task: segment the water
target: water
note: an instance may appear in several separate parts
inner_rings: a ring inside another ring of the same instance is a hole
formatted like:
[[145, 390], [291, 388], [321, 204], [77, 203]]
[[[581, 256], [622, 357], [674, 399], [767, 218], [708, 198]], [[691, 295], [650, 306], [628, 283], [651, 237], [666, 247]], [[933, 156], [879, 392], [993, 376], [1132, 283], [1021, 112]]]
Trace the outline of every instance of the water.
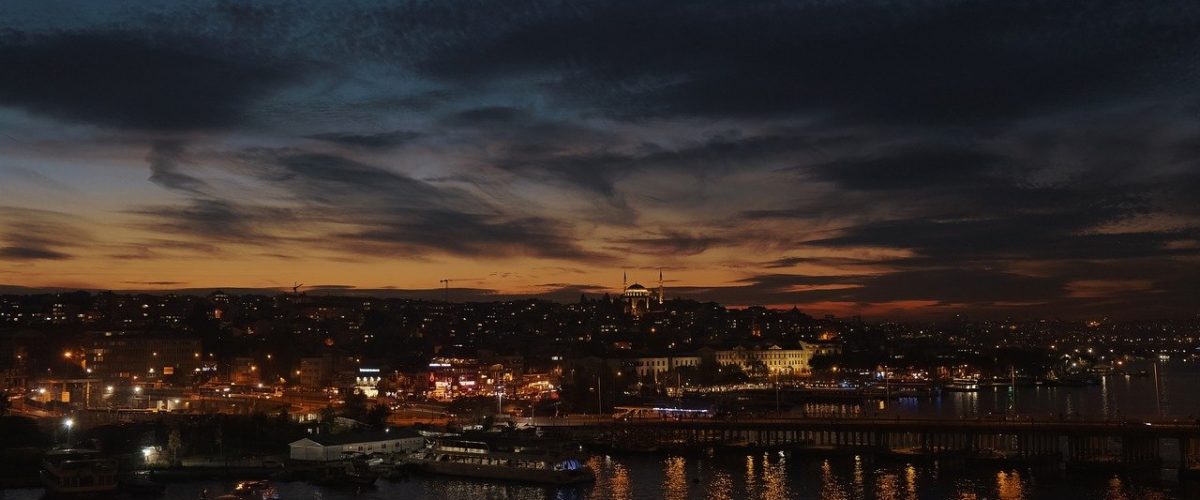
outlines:
[[[742, 500], [816, 499], [829, 500], [1003, 499], [1076, 498], [1120, 500], [1142, 500], [1184, 498], [1164, 486], [1143, 485], [1122, 476], [1092, 476], [1044, 481], [1021, 470], [975, 470], [947, 475], [932, 464], [892, 463], [869, 465], [856, 458], [822, 459], [777, 452], [708, 454], [674, 455], [593, 456], [589, 461], [598, 473], [593, 485], [561, 488], [487, 482], [436, 477], [416, 477], [407, 481], [379, 481], [376, 486], [363, 490], [321, 488], [300, 482], [276, 484], [283, 499], [341, 500], [426, 499], [453, 500], [463, 499], [600, 500], [679, 499]], [[162, 498], [185, 500], [199, 499], [202, 491], [208, 490], [210, 498], [233, 487], [230, 480], [171, 484]], [[40, 499], [41, 490], [11, 490], [0, 495], [3, 499]]]
[[[1079, 387], [1018, 387], [1014, 390], [1007, 387], [983, 387], [977, 392], [945, 392], [940, 397], [928, 399], [900, 399], [886, 404], [877, 401], [874, 406], [864, 408], [852, 405], [808, 404], [803, 407], [811, 415], [898, 415], [949, 418], [969, 418], [1005, 414], [1015, 414], [1040, 418], [1078, 415], [1084, 418], [1107, 420], [1142, 419], [1146, 420], [1171, 419], [1193, 421], [1200, 417], [1200, 392], [1195, 390], [1200, 381], [1200, 363], [1180, 363], [1159, 365], [1159, 378], [1116, 375], [1103, 377], [1098, 385]], [[1152, 363], [1130, 369], [1153, 371]]]

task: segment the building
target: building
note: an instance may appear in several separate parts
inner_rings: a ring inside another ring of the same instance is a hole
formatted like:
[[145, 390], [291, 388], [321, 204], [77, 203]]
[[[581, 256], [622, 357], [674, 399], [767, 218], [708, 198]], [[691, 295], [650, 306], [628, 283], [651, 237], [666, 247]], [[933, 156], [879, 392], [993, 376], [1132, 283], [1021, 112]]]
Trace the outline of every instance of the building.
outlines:
[[738, 346], [731, 349], [716, 350], [707, 348], [702, 350], [701, 356], [710, 356], [718, 363], [722, 365], [736, 365], [749, 375], [782, 375], [786, 376], [809, 375], [811, 370], [810, 361], [817, 349], [814, 345], [801, 342], [798, 349], [786, 349], [778, 345], [773, 344], [765, 347], [750, 347]]
[[321, 435], [304, 438], [289, 444], [289, 456], [291, 460], [306, 461], [331, 461], [342, 460], [352, 455], [379, 453], [406, 453], [418, 450], [424, 446], [425, 439], [412, 428], [389, 428], [383, 431], [357, 432]]
[[657, 380], [658, 376], [680, 367], [695, 367], [699, 365], [700, 360], [700, 356], [696, 355], [663, 355], [659, 356], [652, 356], [636, 357], [631, 360], [634, 369], [640, 378]]
[[100, 377], [122, 377], [156, 378], [177, 375], [190, 377], [201, 365], [201, 339], [179, 334], [148, 334], [119, 331], [89, 332], [84, 343], [84, 355], [83, 366]]
[[656, 293], [637, 283], [630, 285], [627, 284], [627, 275], [623, 275], [623, 287], [622, 296], [625, 302], [625, 308], [627, 313], [635, 317], [640, 317], [650, 311], [652, 304], [662, 305], [664, 301], [664, 290], [662, 274], [660, 270], [659, 277], [659, 285]]

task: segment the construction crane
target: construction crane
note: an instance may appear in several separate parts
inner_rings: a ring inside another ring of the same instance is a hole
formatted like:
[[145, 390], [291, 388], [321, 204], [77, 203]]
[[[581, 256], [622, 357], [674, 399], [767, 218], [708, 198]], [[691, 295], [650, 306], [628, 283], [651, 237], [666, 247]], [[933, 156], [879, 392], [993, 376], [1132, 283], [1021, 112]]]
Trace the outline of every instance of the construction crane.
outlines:
[[298, 297], [298, 289], [305, 285], [294, 281], [294, 284], [292, 288], [293, 293], [293, 297]]
[[480, 278], [446, 278], [439, 280], [439, 283], [443, 284], [444, 288], [444, 301], [449, 303], [449, 287], [452, 282], [465, 281], [476, 281]]

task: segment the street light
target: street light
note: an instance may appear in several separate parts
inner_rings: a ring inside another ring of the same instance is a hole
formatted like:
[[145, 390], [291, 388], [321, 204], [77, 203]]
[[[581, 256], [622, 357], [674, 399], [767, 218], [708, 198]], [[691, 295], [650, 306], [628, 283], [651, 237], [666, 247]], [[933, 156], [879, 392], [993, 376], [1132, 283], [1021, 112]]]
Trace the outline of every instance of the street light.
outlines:
[[67, 445], [69, 446], [71, 443], [71, 431], [74, 423], [72, 418], [68, 418], [64, 420], [63, 424], [67, 431]]

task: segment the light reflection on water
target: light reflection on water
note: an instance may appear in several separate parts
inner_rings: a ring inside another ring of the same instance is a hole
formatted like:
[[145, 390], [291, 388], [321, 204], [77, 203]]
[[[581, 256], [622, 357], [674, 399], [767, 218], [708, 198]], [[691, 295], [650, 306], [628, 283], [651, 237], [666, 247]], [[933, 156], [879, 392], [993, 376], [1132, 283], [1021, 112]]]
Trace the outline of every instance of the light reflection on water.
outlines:
[[665, 465], [663, 486], [664, 498], [668, 500], [682, 500], [688, 498], [688, 481], [686, 469], [686, 459], [680, 456], [672, 456], [665, 459]]
[[[1088, 476], [1063, 478], [1034, 478], [1025, 470], [1009, 468], [948, 473], [937, 471], [932, 465], [876, 462], [848, 457], [822, 459], [780, 452], [726, 453], [707, 455], [667, 455], [593, 456], [588, 462], [598, 473], [593, 485], [565, 488], [487, 482], [435, 477], [416, 477], [407, 481], [379, 481], [376, 487], [357, 493], [353, 490], [320, 488], [302, 482], [277, 483], [283, 499], [346, 500], [423, 499], [444, 500], [648, 500], [652, 499], [771, 500], [795, 499], [850, 500], [998, 499], [1008, 500], [1093, 498], [1115, 500], [1166, 500], [1180, 497], [1161, 487], [1140, 484], [1125, 477]], [[165, 499], [194, 500], [206, 489], [211, 497], [231, 489], [232, 481], [214, 481], [170, 484]], [[0, 493], [3, 500], [32, 500], [41, 498], [41, 490], [10, 490]]]

